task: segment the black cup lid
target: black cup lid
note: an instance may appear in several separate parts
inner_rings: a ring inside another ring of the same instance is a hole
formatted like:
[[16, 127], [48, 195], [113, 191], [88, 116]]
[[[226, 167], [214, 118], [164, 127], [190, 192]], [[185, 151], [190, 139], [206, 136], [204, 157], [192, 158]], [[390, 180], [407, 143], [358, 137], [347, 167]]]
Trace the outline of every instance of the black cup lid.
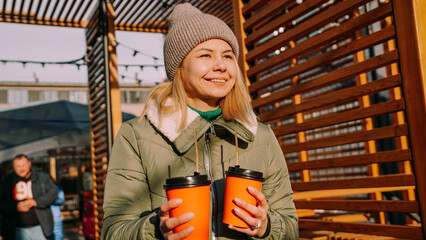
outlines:
[[261, 172], [240, 168], [238, 165], [234, 167], [229, 167], [228, 171], [226, 171], [226, 174], [230, 176], [238, 177], [255, 180], [264, 182], [263, 173]]
[[172, 178], [166, 179], [166, 183], [163, 187], [167, 190], [172, 189], [185, 188], [203, 186], [212, 184], [210, 180], [208, 180], [207, 175], [195, 175], [193, 176], [189, 176]]

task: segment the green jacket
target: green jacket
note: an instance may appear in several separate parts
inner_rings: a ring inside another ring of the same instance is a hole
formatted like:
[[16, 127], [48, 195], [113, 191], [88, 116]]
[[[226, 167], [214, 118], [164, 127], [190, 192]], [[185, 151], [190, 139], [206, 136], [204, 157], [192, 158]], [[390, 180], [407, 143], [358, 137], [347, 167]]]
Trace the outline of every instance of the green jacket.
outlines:
[[104, 219], [101, 239], [161, 239], [157, 213], [160, 205], [168, 199], [163, 186], [169, 174], [173, 177], [190, 176], [195, 170], [195, 149], [193, 131], [194, 127], [197, 131], [199, 155], [199, 169], [201, 174], [207, 174], [212, 181], [212, 232], [216, 239], [256, 239], [231, 230], [222, 222], [225, 174], [229, 166], [235, 166], [234, 129], [237, 129], [239, 141], [239, 163], [242, 168], [263, 172], [265, 180], [262, 186], [262, 191], [266, 196], [269, 206], [270, 234], [264, 239], [298, 239], [298, 224], [288, 172], [283, 154], [274, 134], [269, 127], [255, 121], [250, 125], [245, 126], [237, 121], [226, 121], [221, 117], [209, 123], [202, 118], [194, 111], [188, 108], [188, 119], [186, 127], [182, 132], [177, 130], [180, 113], [162, 118], [161, 125], [156, 105], [152, 104], [145, 117], [128, 121], [123, 124], [115, 140], [110, 158], [106, 180], [103, 209], [104, 213]]

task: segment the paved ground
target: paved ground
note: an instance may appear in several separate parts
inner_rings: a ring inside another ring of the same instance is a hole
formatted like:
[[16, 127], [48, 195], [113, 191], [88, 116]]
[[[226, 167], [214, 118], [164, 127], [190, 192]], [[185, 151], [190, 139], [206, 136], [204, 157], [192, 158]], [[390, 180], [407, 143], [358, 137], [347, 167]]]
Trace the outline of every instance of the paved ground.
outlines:
[[[63, 223], [64, 231], [64, 236], [63, 240], [86, 240], [82, 233], [81, 224], [81, 222], [77, 222], [73, 221], [75, 222], [65, 222]], [[0, 240], [2, 240], [2, 238], [0, 235]]]

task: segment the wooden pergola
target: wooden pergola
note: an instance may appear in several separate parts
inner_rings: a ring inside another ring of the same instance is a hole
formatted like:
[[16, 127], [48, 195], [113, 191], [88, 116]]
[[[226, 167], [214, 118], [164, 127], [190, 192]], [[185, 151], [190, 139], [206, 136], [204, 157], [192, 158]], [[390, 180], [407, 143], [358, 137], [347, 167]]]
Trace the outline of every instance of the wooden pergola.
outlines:
[[[0, 21], [3, 22], [69, 27], [86, 28], [90, 21], [90, 17], [99, 6], [99, 1], [87, 0], [73, 0], [67, 1], [45, 0], [3, 0], [1, 6]], [[110, 3], [114, 9], [114, 30], [146, 32], [157, 32], [166, 33], [168, 29], [167, 19], [173, 8], [176, 4], [186, 2], [183, 0], [150, 0], [144, 1], [113, 0], [105, 2]], [[189, 1], [195, 6], [204, 12], [214, 15], [222, 19], [232, 27], [233, 23], [232, 5], [230, 1], [222, 0], [209, 0], [207, 1]]]
[[[252, 104], [260, 119], [272, 127], [286, 157], [295, 197], [302, 239], [425, 239], [425, 229], [422, 223], [426, 218], [426, 189], [424, 177], [426, 173], [426, 46], [424, 40], [426, 33], [426, 4], [420, 0], [190, 0], [193, 5], [224, 20], [235, 32], [243, 50], [239, 59], [253, 99]], [[94, 199], [96, 206], [97, 234], [102, 226], [103, 189], [109, 154], [113, 139], [121, 124], [121, 115], [116, 53], [115, 30], [167, 33], [167, 18], [175, 5], [185, 1], [177, 0], [158, 0], [136, 1], [125, 0], [105, 1], [76, 0], [70, 1], [48, 0], [3, 0], [0, 12], [0, 22], [86, 28], [89, 100], [92, 135], [92, 160], [94, 179]]]

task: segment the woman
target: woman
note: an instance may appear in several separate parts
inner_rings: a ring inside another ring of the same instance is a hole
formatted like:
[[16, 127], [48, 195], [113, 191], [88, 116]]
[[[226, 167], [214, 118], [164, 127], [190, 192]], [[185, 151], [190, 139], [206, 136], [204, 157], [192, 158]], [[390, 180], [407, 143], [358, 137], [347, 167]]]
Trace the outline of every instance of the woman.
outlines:
[[[115, 140], [109, 163], [104, 196], [104, 220], [102, 232], [102, 239], [182, 239], [191, 234], [193, 228], [189, 227], [177, 233], [173, 233], [173, 228], [190, 220], [195, 213], [187, 213], [174, 219], [169, 216], [169, 211], [180, 205], [181, 199], [172, 199], [168, 201], [163, 186], [167, 178], [192, 175], [195, 170], [195, 147], [192, 129], [196, 129], [200, 155], [199, 169], [201, 174], [206, 174], [212, 181], [212, 225], [211, 239], [250, 239], [254, 238], [277, 239], [298, 239], [298, 231], [297, 220], [287, 168], [281, 149], [271, 129], [265, 125], [257, 122], [237, 64], [238, 44], [235, 36], [225, 23], [212, 15], [204, 14], [186, 2], [175, 7], [169, 19], [170, 30], [165, 39], [164, 48], [165, 65], [168, 78], [171, 82], [157, 86], [150, 95], [141, 118], [128, 121], [123, 124]], [[253, 217], [236, 210], [236, 214], [252, 228], [240, 228], [222, 223], [225, 180], [225, 171], [235, 163], [234, 129], [238, 132], [239, 156], [239, 164], [244, 168], [263, 172], [265, 179], [261, 192], [249, 187], [249, 193], [257, 199], [257, 206], [251, 205], [238, 199], [234, 199], [237, 205], [251, 213]]]

